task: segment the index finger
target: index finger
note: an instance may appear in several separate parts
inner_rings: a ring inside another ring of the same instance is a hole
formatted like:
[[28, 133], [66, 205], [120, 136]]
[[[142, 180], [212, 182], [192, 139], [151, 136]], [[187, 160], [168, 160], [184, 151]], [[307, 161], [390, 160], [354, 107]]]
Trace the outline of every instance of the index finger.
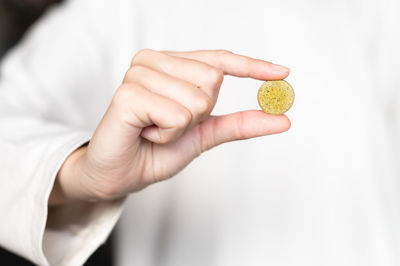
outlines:
[[223, 71], [224, 74], [240, 77], [248, 77], [261, 80], [278, 80], [286, 78], [289, 74], [290, 70], [285, 66], [274, 64], [270, 62], [241, 55], [236, 54], [225, 50], [198, 50], [200, 51], [181, 52], [165, 51], [166, 54], [179, 57], [200, 61], [215, 67]]

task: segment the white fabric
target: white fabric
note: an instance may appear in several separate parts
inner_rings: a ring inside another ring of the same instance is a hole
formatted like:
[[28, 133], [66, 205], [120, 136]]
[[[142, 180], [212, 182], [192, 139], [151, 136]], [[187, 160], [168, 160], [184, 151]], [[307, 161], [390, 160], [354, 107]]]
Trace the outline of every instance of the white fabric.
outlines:
[[[185, 50], [221, 48], [287, 65], [293, 70], [288, 80], [296, 90], [295, 105], [288, 114], [292, 121], [292, 127], [288, 133], [222, 145], [202, 155], [170, 181], [157, 184], [132, 195], [127, 202], [117, 235], [117, 266], [197, 265], [352, 265], [400, 265], [400, 73], [400, 16], [400, 2], [396, 0], [367, 1], [357, 0], [318, 1], [312, 0], [213, 1], [153, 0], [140, 1], [124, 0], [71, 0], [65, 4], [53, 9], [31, 29], [28, 35], [3, 61], [0, 79], [0, 196], [0, 245], [42, 265], [80, 265], [106, 237], [118, 219], [124, 205], [123, 201], [58, 208], [50, 211], [46, 228], [47, 200], [56, 172], [68, 154], [88, 140], [105, 110], [114, 90], [118, 87], [133, 55], [140, 49]], [[214, 114], [257, 108], [256, 94], [260, 81], [226, 77]]]

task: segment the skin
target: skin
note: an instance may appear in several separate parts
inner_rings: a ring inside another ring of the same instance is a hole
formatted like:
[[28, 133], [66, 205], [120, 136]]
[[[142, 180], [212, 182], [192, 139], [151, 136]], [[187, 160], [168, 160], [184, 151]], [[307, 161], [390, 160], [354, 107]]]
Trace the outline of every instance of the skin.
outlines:
[[108, 108], [89, 143], [73, 152], [65, 161], [57, 176], [49, 201], [49, 206], [82, 201], [96, 201], [116, 199], [142, 189], [149, 185], [172, 177], [203, 152], [222, 143], [284, 132], [290, 128], [290, 120], [284, 115], [269, 115], [260, 110], [250, 110], [219, 116], [210, 115], [216, 103], [220, 88], [225, 75], [265, 80], [274, 80], [287, 78], [290, 69], [265, 61], [251, 58], [222, 50], [183, 52], [163, 52], [145, 49], [140, 51], [135, 55], [122, 83], [115, 93]]

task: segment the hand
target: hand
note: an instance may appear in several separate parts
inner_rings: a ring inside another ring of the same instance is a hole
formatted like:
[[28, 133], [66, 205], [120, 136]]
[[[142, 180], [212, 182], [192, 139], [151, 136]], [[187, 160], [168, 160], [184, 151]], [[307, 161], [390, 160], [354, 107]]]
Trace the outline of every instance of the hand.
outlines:
[[283, 132], [289, 129], [290, 121], [285, 115], [273, 116], [257, 110], [246, 111], [220, 116], [211, 116], [225, 74], [240, 77], [248, 77], [263, 80], [283, 79], [289, 74], [289, 70], [282, 66], [224, 51], [164, 52], [149, 50], [142, 50], [135, 55], [121, 85], [114, 95], [110, 105], [88, 145], [77, 150], [70, 155], [59, 172], [50, 200], [50, 204], [58, 204], [76, 200], [106, 200], [120, 197], [143, 188], [151, 184], [174, 176], [196, 157], [206, 150], [225, 142]]

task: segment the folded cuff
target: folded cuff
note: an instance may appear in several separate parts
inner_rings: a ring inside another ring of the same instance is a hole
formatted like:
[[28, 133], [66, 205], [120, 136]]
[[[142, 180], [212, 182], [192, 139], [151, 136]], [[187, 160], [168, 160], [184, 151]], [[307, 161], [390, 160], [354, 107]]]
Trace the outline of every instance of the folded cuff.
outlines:
[[44, 159], [43, 162], [48, 173], [43, 175], [44, 176], [51, 179], [46, 182], [49, 186], [43, 186], [37, 189], [38, 194], [34, 198], [42, 206], [35, 214], [34, 220], [39, 222], [32, 224], [40, 225], [33, 228], [32, 244], [35, 262], [41, 265], [82, 265], [97, 248], [106, 240], [119, 218], [123, 209], [125, 198], [112, 201], [93, 203], [79, 203], [48, 208], [48, 200], [57, 174], [63, 163], [72, 152], [90, 140], [91, 133], [78, 133], [69, 137], [69, 140], [64, 142], [64, 144], [53, 152], [48, 154], [48, 158]]

